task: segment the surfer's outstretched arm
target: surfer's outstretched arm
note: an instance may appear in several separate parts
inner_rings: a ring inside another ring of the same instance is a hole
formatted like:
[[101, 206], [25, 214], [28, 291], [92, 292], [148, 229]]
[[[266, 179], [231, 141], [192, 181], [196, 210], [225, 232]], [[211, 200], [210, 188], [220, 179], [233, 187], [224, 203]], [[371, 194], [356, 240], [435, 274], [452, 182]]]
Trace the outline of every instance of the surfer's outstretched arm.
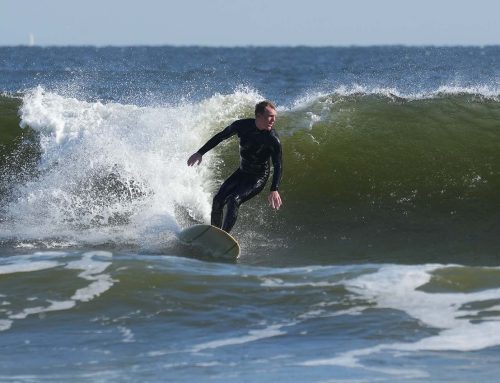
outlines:
[[202, 156], [207, 152], [212, 149], [219, 144], [219, 143], [237, 133], [235, 124], [232, 124], [224, 129], [224, 130], [218, 133], [209, 140], [205, 145], [200, 148], [197, 152], [190, 156], [187, 162], [188, 166], [192, 166], [196, 164], [200, 164], [202, 160]]

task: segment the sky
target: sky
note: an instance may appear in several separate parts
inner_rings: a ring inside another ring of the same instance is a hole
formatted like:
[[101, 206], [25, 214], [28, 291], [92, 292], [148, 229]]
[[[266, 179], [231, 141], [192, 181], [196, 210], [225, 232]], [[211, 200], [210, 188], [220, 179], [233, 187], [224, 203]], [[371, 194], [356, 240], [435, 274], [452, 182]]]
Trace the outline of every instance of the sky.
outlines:
[[412, 45], [500, 45], [500, 0], [308, 0], [304, 1], [280, 0], [96, 0], [0, 0], [0, 46], [31, 45], [51, 46], [84, 45], [106, 46], [155, 45], [246, 46], [308, 46], [391, 45], [395, 44]]

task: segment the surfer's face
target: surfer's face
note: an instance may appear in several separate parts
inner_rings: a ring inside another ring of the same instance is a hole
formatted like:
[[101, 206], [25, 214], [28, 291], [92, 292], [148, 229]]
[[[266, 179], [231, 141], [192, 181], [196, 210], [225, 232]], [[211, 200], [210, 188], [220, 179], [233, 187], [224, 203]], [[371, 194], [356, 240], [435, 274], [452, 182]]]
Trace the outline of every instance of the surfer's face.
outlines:
[[277, 114], [276, 110], [268, 106], [262, 114], [258, 114], [256, 117], [256, 125], [259, 130], [265, 130], [270, 131], [272, 128], [275, 122], [277, 115]]

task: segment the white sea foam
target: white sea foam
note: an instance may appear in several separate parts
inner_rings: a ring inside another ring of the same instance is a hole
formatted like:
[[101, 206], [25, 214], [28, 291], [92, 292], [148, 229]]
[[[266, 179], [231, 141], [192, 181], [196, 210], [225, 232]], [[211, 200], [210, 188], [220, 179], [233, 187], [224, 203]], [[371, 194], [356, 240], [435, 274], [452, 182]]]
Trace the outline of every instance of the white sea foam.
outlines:
[[40, 314], [53, 311], [59, 311], [71, 309], [75, 306], [75, 301], [71, 300], [66, 301], [51, 301], [48, 306], [42, 306], [26, 308], [21, 312], [9, 316], [10, 319], [24, 319], [30, 315]]
[[38, 238], [63, 238], [79, 242], [136, 242], [142, 233], [151, 233], [151, 217], [160, 216], [169, 217], [160, 223], [162, 232], [178, 230], [187, 214], [202, 222], [209, 219], [211, 193], [213, 178], [211, 174], [217, 162], [213, 153], [205, 155], [202, 166], [190, 168], [186, 165], [187, 158], [202, 145], [209, 136], [235, 118], [241, 117], [260, 97], [254, 92], [243, 89], [227, 96], [216, 95], [202, 102], [151, 107], [82, 101], [46, 91], [40, 87], [25, 95], [20, 113], [22, 126], [28, 126], [39, 132], [41, 149], [40, 176], [15, 190], [16, 198], [7, 208], [8, 221], [0, 229], [3, 236], [25, 239]]
[[261, 279], [262, 281], [261, 286], [266, 287], [286, 288], [307, 287], [330, 287], [337, 286], [341, 284], [340, 282], [328, 282], [324, 281], [314, 282], [307, 281], [303, 282], [286, 282], [281, 279], [273, 277], [262, 277]]
[[7, 320], [4, 319], [0, 320], [0, 331], [5, 331], [11, 328], [12, 324], [12, 320]]
[[71, 299], [78, 301], [87, 302], [91, 300], [105, 292], [113, 285], [113, 281], [110, 276], [106, 275], [92, 277], [97, 280], [88, 286], [84, 288], [77, 290]]
[[[306, 361], [301, 365], [308, 366], [314, 366], [335, 365], [354, 368], [359, 367], [368, 368], [361, 363], [363, 357], [385, 351], [394, 352], [404, 351], [408, 352], [425, 350], [440, 351], [473, 351], [500, 345], [500, 323], [498, 316], [487, 317], [481, 316], [479, 321], [470, 321], [475, 317], [485, 308], [473, 309], [470, 303], [477, 302], [498, 301], [500, 297], [500, 288], [487, 289], [480, 291], [464, 293], [434, 293], [425, 291], [419, 288], [428, 283], [432, 279], [431, 272], [447, 266], [436, 265], [412, 266], [387, 265], [380, 268], [377, 272], [361, 276], [345, 283], [347, 289], [373, 303], [377, 308], [403, 311], [423, 324], [440, 330], [438, 334], [410, 343], [398, 343], [382, 344], [372, 347], [352, 350], [331, 357]], [[393, 374], [398, 372], [379, 370], [383, 372]], [[494, 303], [490, 309], [494, 309]]]
[[60, 263], [55, 261], [37, 261], [39, 262], [21, 263], [16, 263], [4, 265], [0, 265], [0, 274], [10, 274], [22, 272], [31, 272], [53, 268], [54, 268], [60, 265]]
[[197, 345], [192, 348], [192, 352], [196, 353], [204, 350], [217, 348], [222, 347], [235, 345], [239, 345], [263, 339], [277, 336], [287, 334], [281, 329], [285, 326], [290, 326], [291, 324], [282, 325], [276, 324], [267, 327], [263, 329], [254, 330], [250, 330], [247, 335], [243, 335], [243, 336], [224, 339], [217, 340], [204, 343]]
[[119, 326], [118, 329], [123, 336], [123, 342], [126, 343], [130, 343], [135, 342], [135, 340], [133, 332], [128, 328], [123, 326]]
[[[33, 315], [41, 315], [49, 312], [67, 310], [71, 309], [76, 306], [77, 302], [87, 302], [101, 295], [112, 287], [115, 281], [106, 272], [107, 268], [111, 265], [112, 253], [101, 251], [94, 251], [82, 254], [82, 258], [78, 260], [67, 262], [64, 261], [64, 257], [69, 255], [63, 252], [50, 252], [42, 253], [38, 252], [34, 254], [7, 257], [2, 260], [7, 265], [0, 265], [0, 274], [7, 274], [21, 272], [32, 272], [45, 270], [58, 267], [65, 265], [65, 269], [76, 270], [80, 270], [79, 277], [90, 282], [86, 287], [76, 290], [72, 296], [65, 300], [53, 300], [45, 298], [47, 304], [38, 305], [34, 307], [26, 307], [20, 310], [6, 312], [6, 318], [0, 320], [0, 331], [4, 331], [10, 329], [15, 320], [21, 320]], [[28, 306], [32, 302], [45, 299], [37, 297], [28, 296], [23, 298]], [[133, 341], [133, 334], [124, 332], [125, 341]], [[16, 297], [17, 302], [21, 302], [21, 297]], [[45, 260], [36, 260], [41, 257], [45, 258]], [[57, 258], [57, 260], [46, 259], [48, 258]]]
[[83, 270], [78, 276], [93, 283], [84, 288], [78, 289], [71, 298], [76, 301], [88, 302], [98, 296], [110, 289], [113, 286], [114, 282], [110, 275], [103, 272], [111, 265], [111, 262], [107, 262], [100, 260], [98, 260], [94, 257], [100, 257], [111, 258], [112, 254], [108, 252], [89, 252], [84, 254], [81, 260], [72, 262], [67, 265], [67, 268], [74, 269]]

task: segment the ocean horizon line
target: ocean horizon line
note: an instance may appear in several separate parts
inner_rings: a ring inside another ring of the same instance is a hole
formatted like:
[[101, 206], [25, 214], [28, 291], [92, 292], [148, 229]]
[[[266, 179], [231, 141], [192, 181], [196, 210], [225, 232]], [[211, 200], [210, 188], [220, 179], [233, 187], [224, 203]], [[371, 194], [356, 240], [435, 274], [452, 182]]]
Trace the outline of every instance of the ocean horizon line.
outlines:
[[196, 48], [219, 49], [237, 49], [260, 48], [267, 48], [271, 49], [278, 48], [296, 48], [319, 49], [335, 48], [338, 49], [363, 48], [456, 48], [492, 48], [500, 46], [500, 42], [495, 44], [406, 44], [402, 43], [372, 44], [320, 44], [316, 45], [310, 44], [239, 44], [232, 45], [214, 44], [171, 44], [167, 43], [163, 44], [36, 44], [32, 45], [28, 44], [1, 44], [0, 48], [99, 48], [97, 49], [106, 48]]

